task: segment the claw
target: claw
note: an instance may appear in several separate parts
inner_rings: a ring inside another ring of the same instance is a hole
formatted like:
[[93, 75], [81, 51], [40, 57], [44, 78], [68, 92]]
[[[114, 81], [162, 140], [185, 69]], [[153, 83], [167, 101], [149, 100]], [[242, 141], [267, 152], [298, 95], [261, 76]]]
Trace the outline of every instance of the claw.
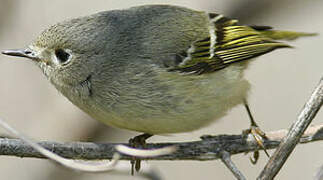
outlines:
[[254, 151], [253, 156], [254, 157], [250, 157], [250, 159], [251, 163], [255, 165], [257, 162], [259, 158], [259, 151]]
[[[129, 142], [130, 146], [134, 147], [132, 148], [145, 147], [146, 143], [146, 140], [152, 136], [151, 134], [147, 134], [145, 133], [130, 139]], [[131, 161], [130, 160], [131, 166], [131, 175], [134, 175], [135, 169], [137, 173], [140, 170], [141, 166], [141, 160], [136, 158], [137, 157], [133, 157]]]
[[258, 145], [262, 148], [267, 156], [267, 157], [271, 157], [270, 156], [265, 147], [263, 143], [263, 139], [267, 139], [267, 138], [264, 132], [258, 127], [251, 126], [250, 129], [251, 132], [249, 133], [252, 134], [255, 139], [256, 140]]
[[[251, 113], [250, 109], [246, 100], [244, 98], [244, 105], [247, 111], [248, 115], [250, 119], [251, 124], [250, 129], [249, 129], [243, 132], [249, 134], [252, 134], [260, 148], [264, 150], [264, 151], [267, 156], [267, 157], [271, 157], [270, 156], [265, 147], [263, 143], [264, 142], [263, 139], [267, 139], [266, 135], [259, 127], [255, 121]], [[256, 151], [254, 153], [253, 160], [251, 157], [251, 161], [254, 165], [256, 163], [259, 157], [259, 153], [260, 152]]]

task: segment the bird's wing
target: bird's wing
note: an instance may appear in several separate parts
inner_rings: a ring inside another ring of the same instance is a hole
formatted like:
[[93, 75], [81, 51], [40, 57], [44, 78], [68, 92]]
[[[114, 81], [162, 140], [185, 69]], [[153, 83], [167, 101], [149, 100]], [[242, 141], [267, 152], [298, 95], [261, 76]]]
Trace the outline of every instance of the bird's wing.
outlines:
[[[252, 27], [248, 26], [238, 25], [237, 21], [222, 16], [218, 14], [209, 14], [210, 19], [209, 36], [204, 39], [193, 42], [186, 52], [178, 56], [182, 58], [177, 67], [171, 69], [171, 71], [178, 71], [182, 72], [202, 74], [202, 73], [211, 72], [221, 69], [229, 65], [229, 64], [245, 60], [259, 56], [278, 48], [291, 47], [287, 44], [275, 41], [273, 39], [262, 34], [263, 28], [256, 26]], [[270, 28], [266, 26], [265, 29]]]

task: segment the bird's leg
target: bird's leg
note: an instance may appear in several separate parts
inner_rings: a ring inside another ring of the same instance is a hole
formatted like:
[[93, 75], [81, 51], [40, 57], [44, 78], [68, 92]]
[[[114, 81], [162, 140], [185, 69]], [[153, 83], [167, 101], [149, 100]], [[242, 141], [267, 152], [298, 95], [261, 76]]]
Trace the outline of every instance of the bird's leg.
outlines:
[[[129, 142], [130, 146], [132, 146], [134, 148], [142, 148], [146, 146], [146, 140], [152, 136], [154, 136], [150, 134], [145, 133], [137, 136], [134, 136], [136, 137], [130, 139]], [[136, 159], [136, 157], [132, 157], [134, 158], [130, 161], [131, 165], [131, 174], [134, 175], [134, 170], [139, 171], [141, 166], [141, 161], [140, 159]]]
[[[244, 107], [245, 107], [247, 112], [250, 119], [250, 128], [245, 131], [245, 133], [250, 134], [254, 137], [257, 142], [257, 143], [264, 151], [267, 156], [270, 157], [270, 156], [263, 144], [263, 139], [267, 139], [266, 135], [265, 134], [259, 127], [255, 121], [252, 115], [248, 104], [246, 99], [244, 99], [243, 104], [244, 102]], [[254, 165], [257, 161], [259, 157], [259, 152], [257, 151], [255, 151], [254, 155], [254, 159], [251, 159], [251, 160]]]

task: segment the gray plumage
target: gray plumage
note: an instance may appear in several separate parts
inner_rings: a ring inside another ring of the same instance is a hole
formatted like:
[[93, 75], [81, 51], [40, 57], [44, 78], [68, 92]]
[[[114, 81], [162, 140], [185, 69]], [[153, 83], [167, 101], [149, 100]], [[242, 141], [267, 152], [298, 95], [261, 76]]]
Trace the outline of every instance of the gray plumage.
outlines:
[[[163, 5], [153, 5], [120, 10], [108, 11], [59, 23], [46, 30], [20, 56], [28, 57], [34, 60], [41, 68], [54, 86], [73, 103], [94, 118], [109, 125], [152, 134], [159, 134], [183, 132], [197, 129], [225, 115], [228, 110], [241, 103], [243, 99], [247, 97], [250, 85], [243, 77], [243, 70], [247, 68], [248, 61], [238, 61], [232, 64], [225, 64], [224, 57], [229, 57], [224, 52], [232, 52], [236, 49], [222, 49], [222, 53], [214, 45], [214, 37], [218, 38], [217, 44], [219, 44], [221, 28], [225, 31], [225, 24], [234, 26], [236, 22], [216, 14], [210, 14], [180, 7]], [[288, 47], [284, 44], [272, 41], [256, 30], [245, 26], [236, 26], [240, 28], [248, 28], [246, 32], [255, 34], [256, 43], [263, 45], [265, 43], [272, 45], [260, 52], [249, 48], [253, 47], [249, 43], [246, 52], [258, 52], [240, 60], [242, 60], [263, 54], [279, 47]], [[206, 47], [209, 58], [188, 67], [186, 66], [198, 59], [190, 55], [196, 49]], [[221, 67], [212, 72], [195, 74], [202, 65], [210, 66], [221, 64]], [[209, 45], [198, 47], [199, 41], [209, 38]], [[211, 22], [214, 17], [224, 21], [214, 26], [215, 20]], [[212, 28], [219, 32], [212, 34]], [[224, 32], [223, 42], [226, 37]], [[242, 40], [238, 43], [243, 44]]]

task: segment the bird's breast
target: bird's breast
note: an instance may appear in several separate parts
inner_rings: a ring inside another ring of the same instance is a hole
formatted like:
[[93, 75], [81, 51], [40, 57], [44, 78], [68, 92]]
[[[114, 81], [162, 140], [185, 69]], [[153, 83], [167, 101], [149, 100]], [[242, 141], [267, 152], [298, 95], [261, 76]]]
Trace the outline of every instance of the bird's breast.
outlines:
[[217, 72], [203, 75], [190, 75], [180, 74], [176, 72], [170, 72], [157, 68], [153, 68], [134, 72], [128, 71], [109, 83], [101, 82], [92, 78], [93, 94], [86, 103], [82, 102], [74, 103], [94, 118], [108, 125], [131, 130], [154, 134], [174, 133], [195, 130], [208, 124], [214, 120], [224, 116], [227, 111], [236, 105], [242, 102], [242, 99], [247, 96], [249, 88], [249, 83], [243, 79], [241, 66], [233, 65]]

